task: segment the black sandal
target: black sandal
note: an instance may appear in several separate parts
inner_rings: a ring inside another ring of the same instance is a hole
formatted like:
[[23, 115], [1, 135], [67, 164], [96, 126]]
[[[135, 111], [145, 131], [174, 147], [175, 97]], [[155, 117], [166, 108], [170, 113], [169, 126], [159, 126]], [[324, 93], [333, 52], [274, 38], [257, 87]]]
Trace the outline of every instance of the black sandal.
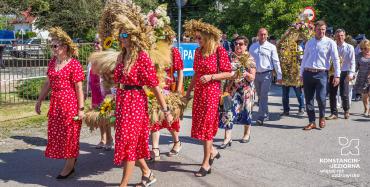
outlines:
[[70, 176], [75, 172], [75, 167], [77, 160], [77, 159], [76, 157], [73, 168], [68, 174], [64, 176], [60, 174], [55, 178], [57, 179], [66, 179]]
[[[152, 148], [152, 149], [153, 155], [151, 155], [150, 159], [147, 161], [150, 162], [160, 161], [160, 149], [158, 148]], [[156, 155], [156, 154], [153, 150], [158, 150], [158, 155]], [[154, 157], [152, 156], [154, 155]]]
[[[181, 141], [176, 141], [175, 143], [174, 141], [174, 145], [172, 149], [168, 154], [168, 158], [169, 157], [177, 156], [179, 153], [182, 147]], [[178, 144], [180, 144], [179, 149], [176, 151], [174, 148], [176, 144], [180, 143]]]
[[210, 168], [207, 170], [205, 170], [202, 166], [199, 171], [193, 174], [197, 177], [203, 177], [207, 175], [207, 174], [211, 174], [211, 168]]
[[210, 156], [209, 163], [211, 165], [212, 165], [215, 159], [220, 159], [221, 157], [220, 153], [218, 152], [212, 159]]
[[156, 182], [157, 180], [153, 174], [153, 173], [151, 170], [149, 177], [143, 176], [142, 175], [141, 182], [137, 184], [135, 185], [138, 186], [146, 187], [150, 186]]

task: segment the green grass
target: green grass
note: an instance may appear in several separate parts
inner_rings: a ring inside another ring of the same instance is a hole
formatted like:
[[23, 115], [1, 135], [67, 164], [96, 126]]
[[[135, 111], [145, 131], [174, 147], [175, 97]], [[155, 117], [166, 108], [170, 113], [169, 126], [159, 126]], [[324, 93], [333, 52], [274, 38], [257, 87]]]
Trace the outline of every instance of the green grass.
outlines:
[[37, 115], [34, 110], [35, 102], [30, 103], [22, 104], [9, 104], [0, 106], [0, 139], [5, 138], [10, 136], [12, 132], [25, 129], [32, 128], [39, 128], [44, 126], [47, 120], [46, 116], [49, 102], [43, 102], [42, 111], [42, 115]]
[[[0, 139], [6, 138], [20, 131], [27, 129], [32, 129], [32, 128], [36, 129], [38, 128], [42, 129], [46, 128], [47, 124], [47, 114], [49, 105], [49, 101], [43, 101], [41, 109], [42, 112], [41, 115], [37, 115], [34, 109], [36, 101], [31, 101], [28, 103], [6, 104], [0, 104]], [[87, 99], [85, 103], [85, 108], [90, 108], [90, 99]]]

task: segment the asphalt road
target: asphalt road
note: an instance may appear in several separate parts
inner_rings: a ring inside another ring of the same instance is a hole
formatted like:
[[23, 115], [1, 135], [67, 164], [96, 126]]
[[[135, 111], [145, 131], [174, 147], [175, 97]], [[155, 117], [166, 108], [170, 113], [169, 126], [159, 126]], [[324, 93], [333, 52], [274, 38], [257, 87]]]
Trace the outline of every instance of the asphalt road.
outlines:
[[[211, 174], [203, 178], [196, 178], [193, 173], [199, 169], [203, 153], [202, 147], [199, 142], [189, 137], [191, 126], [191, 111], [188, 110], [182, 123], [181, 138], [183, 147], [179, 156], [175, 158], [170, 158], [165, 155], [171, 148], [171, 138], [168, 132], [163, 131], [161, 139], [161, 161], [150, 165], [159, 181], [153, 186], [186, 186], [190, 187], [197, 186], [297, 186], [370, 186], [370, 118], [363, 117], [361, 113], [363, 109], [362, 102], [353, 102], [351, 111], [352, 115], [349, 120], [343, 120], [343, 113], [340, 113], [340, 119], [333, 121], [327, 121], [327, 127], [320, 130], [314, 130], [307, 132], [302, 130], [308, 121], [306, 116], [302, 117], [296, 115], [297, 111], [297, 103], [292, 93], [290, 100], [292, 104], [291, 116], [280, 118], [278, 114], [282, 112], [281, 99], [281, 90], [278, 86], [274, 88], [269, 97], [270, 120], [263, 126], [252, 126], [251, 142], [244, 144], [239, 143], [244, 129], [240, 126], [236, 126], [233, 133], [233, 146], [220, 151], [222, 157], [214, 163]], [[0, 186], [118, 186], [122, 175], [122, 169], [113, 165], [113, 151], [95, 150], [94, 145], [98, 142], [99, 136], [96, 132], [89, 136], [81, 139], [81, 154], [78, 160], [76, 172], [72, 178], [61, 181], [54, 180], [63, 165], [63, 160], [46, 159], [43, 155], [46, 143], [45, 137], [32, 137], [20, 136], [6, 141], [23, 141], [29, 147], [19, 149], [15, 146], [13, 151], [0, 152]], [[140, 180], [140, 171], [137, 167], [129, 183], [134, 184]], [[219, 130], [215, 140], [215, 145], [221, 145], [223, 136], [223, 130]]]

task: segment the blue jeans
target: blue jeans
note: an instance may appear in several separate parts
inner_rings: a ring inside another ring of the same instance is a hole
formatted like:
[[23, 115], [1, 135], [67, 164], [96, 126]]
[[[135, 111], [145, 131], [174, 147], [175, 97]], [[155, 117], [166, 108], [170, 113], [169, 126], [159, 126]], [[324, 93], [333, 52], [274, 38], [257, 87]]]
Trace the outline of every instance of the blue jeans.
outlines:
[[316, 119], [315, 115], [314, 98], [316, 92], [316, 99], [318, 104], [319, 110], [319, 117], [324, 119], [325, 115], [326, 99], [327, 89], [328, 73], [327, 71], [313, 72], [304, 71], [303, 76], [304, 92], [306, 103], [306, 109], [310, 123], [315, 123], [315, 119]]
[[290, 111], [289, 102], [289, 96], [290, 88], [293, 88], [294, 91], [299, 104], [299, 110], [302, 110], [304, 107], [304, 97], [302, 92], [302, 88], [301, 87], [289, 86], [284, 86], [283, 84], [282, 89], [282, 100], [284, 112], [288, 112]]

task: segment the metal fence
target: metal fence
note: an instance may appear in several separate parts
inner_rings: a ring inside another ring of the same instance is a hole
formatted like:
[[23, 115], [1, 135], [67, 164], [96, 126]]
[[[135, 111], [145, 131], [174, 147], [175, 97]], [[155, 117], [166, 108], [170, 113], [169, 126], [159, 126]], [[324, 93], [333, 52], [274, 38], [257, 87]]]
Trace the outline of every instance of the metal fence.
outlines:
[[[3, 60], [4, 68], [0, 67], [0, 106], [9, 104], [34, 102], [37, 98], [42, 86], [44, 80], [45, 80], [48, 63], [51, 57], [51, 53], [50, 46], [46, 45], [28, 45], [13, 47], [15, 46], [6, 46], [3, 55]], [[84, 68], [86, 69], [87, 59], [90, 54], [93, 50], [93, 44], [89, 43], [82, 44], [79, 44], [79, 55], [78, 60], [82, 63]], [[184, 77], [184, 85], [186, 89], [192, 77]]]
[[[16, 46], [6, 45], [3, 52], [3, 64], [0, 68], [0, 106], [2, 105], [18, 103], [25, 103], [34, 101], [37, 97], [43, 82], [46, 76], [47, 66], [51, 56], [50, 46], [45, 44], [39, 45], [18, 45]], [[84, 66], [82, 67], [86, 68], [87, 60], [88, 57], [93, 50], [93, 44], [89, 43], [85, 43], [83, 44], [79, 44], [79, 60]]]

